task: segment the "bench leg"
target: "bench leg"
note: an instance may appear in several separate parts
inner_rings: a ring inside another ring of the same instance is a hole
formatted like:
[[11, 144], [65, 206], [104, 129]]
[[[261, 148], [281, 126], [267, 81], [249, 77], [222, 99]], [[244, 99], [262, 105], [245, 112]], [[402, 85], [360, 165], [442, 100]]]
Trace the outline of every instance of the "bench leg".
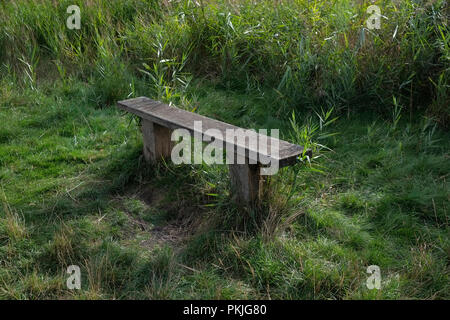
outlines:
[[264, 177], [260, 175], [260, 166], [257, 164], [230, 164], [229, 169], [232, 187], [236, 200], [238, 204], [251, 205], [256, 205], [261, 200], [264, 182]]
[[150, 162], [155, 162], [163, 158], [170, 158], [172, 149], [174, 143], [171, 139], [172, 130], [145, 119], [142, 119], [141, 126], [143, 137], [143, 151], [145, 159]]

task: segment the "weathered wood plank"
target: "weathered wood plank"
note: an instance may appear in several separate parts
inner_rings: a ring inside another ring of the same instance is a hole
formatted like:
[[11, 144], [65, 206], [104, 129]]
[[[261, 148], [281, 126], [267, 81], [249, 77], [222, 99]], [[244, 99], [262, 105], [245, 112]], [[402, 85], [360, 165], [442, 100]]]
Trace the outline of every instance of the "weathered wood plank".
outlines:
[[141, 129], [143, 136], [143, 142], [144, 156], [147, 161], [151, 162], [155, 162], [163, 158], [170, 158], [172, 149], [174, 143], [171, 139], [171, 135], [172, 131], [165, 127], [158, 124], [152, 122], [146, 119], [142, 119]]
[[254, 204], [259, 203], [262, 197], [264, 184], [265, 180], [265, 176], [262, 176], [260, 171], [262, 167], [258, 164], [250, 164], [246, 161], [248, 163], [240, 164], [229, 164], [229, 173], [231, 181], [232, 191], [233, 191], [236, 202], [240, 204]]
[[[244, 135], [248, 133], [249, 129], [243, 129], [233, 125], [174, 107], [168, 105], [145, 97], [140, 97], [117, 102], [118, 106], [122, 109], [157, 124], [170, 129], [184, 128], [193, 134], [197, 133], [206, 138], [211, 139], [216, 139], [213, 135], [208, 134], [207, 129], [214, 129], [219, 130], [222, 134], [223, 139], [218, 139], [227, 148], [234, 149], [236, 154], [255, 161], [263, 159], [264, 164], [277, 160], [280, 168], [294, 163], [298, 156], [303, 154], [304, 148], [300, 146], [278, 139], [270, 137], [266, 137], [268, 147], [266, 151], [262, 150], [258, 150], [257, 146], [249, 144], [248, 141], [241, 141], [236, 137], [230, 139], [226, 134], [227, 129], [241, 130]], [[194, 125], [194, 121], [202, 121], [202, 127], [200, 131]], [[272, 151], [278, 148], [278, 155]], [[263, 135], [257, 133], [258, 140]]]

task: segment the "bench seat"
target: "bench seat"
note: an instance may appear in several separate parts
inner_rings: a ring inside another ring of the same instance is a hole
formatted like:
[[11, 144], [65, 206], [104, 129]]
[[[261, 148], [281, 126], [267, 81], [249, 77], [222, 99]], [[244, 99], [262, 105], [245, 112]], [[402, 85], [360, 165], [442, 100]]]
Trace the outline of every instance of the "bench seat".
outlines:
[[[263, 163], [277, 160], [279, 168], [290, 165], [295, 164], [298, 157], [304, 154], [304, 147], [268, 136], [265, 137], [268, 145], [267, 149], [273, 151], [271, 146], [277, 146], [278, 152], [261, 151], [255, 146], [234, 137], [230, 139], [226, 134], [226, 130], [230, 129], [247, 131], [249, 129], [243, 129], [233, 125], [174, 107], [146, 97], [138, 97], [117, 102], [119, 108], [136, 115], [142, 119], [142, 128], [144, 144], [144, 154], [149, 161], [155, 161], [160, 157], [170, 157], [170, 153], [174, 145], [170, 138], [173, 129], [187, 129], [192, 135], [196, 134], [203, 138], [217, 139], [217, 137], [208, 135], [208, 129], [215, 129], [221, 131], [223, 139], [222, 143], [227, 146], [227, 150], [234, 150], [235, 154], [246, 159], [246, 164], [230, 164], [230, 175], [240, 201], [247, 203], [255, 201], [261, 193], [263, 179], [260, 174], [261, 164], [259, 160], [264, 159]], [[197, 121], [202, 121], [201, 130], [193, 123]], [[311, 155], [311, 151], [307, 150], [306, 154]], [[255, 133], [259, 137], [260, 133]]]

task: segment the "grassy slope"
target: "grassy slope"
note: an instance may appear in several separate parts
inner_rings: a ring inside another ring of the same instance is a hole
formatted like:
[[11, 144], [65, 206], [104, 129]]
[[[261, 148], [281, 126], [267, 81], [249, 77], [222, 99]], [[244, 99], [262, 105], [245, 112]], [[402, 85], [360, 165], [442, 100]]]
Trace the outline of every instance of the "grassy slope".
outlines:
[[[272, 183], [273, 193], [267, 197], [273, 205], [258, 214], [241, 212], [229, 205], [229, 189], [226, 167], [160, 165], [151, 168], [142, 162], [140, 137], [136, 123], [113, 108], [95, 109], [87, 85], [74, 80], [69, 86], [49, 84], [42, 85], [36, 90], [16, 88], [13, 82], [3, 81], [0, 109], [0, 218], [0, 298], [247, 298], [450, 298], [448, 259], [450, 252], [448, 232], [449, 188], [449, 136], [423, 120], [412, 124], [400, 121], [398, 126], [369, 114], [341, 119], [324, 129], [323, 133], [340, 132], [320, 141], [334, 151], [320, 151], [314, 167], [321, 169], [322, 173], [304, 167], [284, 170]], [[259, 128], [280, 127], [285, 137], [294, 132], [286, 123], [278, 121], [271, 94], [242, 94], [199, 84], [193, 91], [197, 94], [198, 111], [240, 125]], [[82, 272], [82, 291], [67, 291], [65, 268], [71, 264], [80, 265]], [[367, 265], [379, 264], [383, 281], [381, 290], [368, 290], [365, 285]], [[292, 198], [286, 200], [283, 195], [293, 184]], [[306, 118], [298, 116], [298, 127], [305, 128]], [[301, 143], [301, 137], [294, 135], [289, 139]], [[294, 174], [298, 174], [297, 184], [292, 183]]]

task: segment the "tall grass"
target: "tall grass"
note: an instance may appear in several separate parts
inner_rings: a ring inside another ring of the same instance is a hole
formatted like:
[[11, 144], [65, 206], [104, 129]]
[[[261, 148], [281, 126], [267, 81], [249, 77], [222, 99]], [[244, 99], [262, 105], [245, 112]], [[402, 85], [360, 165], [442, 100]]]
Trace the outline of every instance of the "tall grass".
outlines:
[[[373, 109], [390, 118], [393, 109], [392, 96], [397, 97], [399, 105], [405, 106], [403, 111], [413, 118], [419, 112], [426, 112], [444, 126], [449, 124], [449, 71], [448, 2], [441, 0], [430, 2], [413, 0], [391, 1], [375, 1], [383, 14], [380, 30], [369, 30], [366, 26], [368, 3], [347, 0], [337, 1], [289, 0], [277, 3], [270, 1], [208, 1], [198, 2], [185, 0], [168, 2], [148, 0], [92, 1], [19, 1], [10, 0], [0, 3], [0, 57], [2, 64], [9, 66], [14, 73], [24, 74], [30, 86], [53, 73], [62, 77], [76, 76], [94, 85], [96, 104], [100, 106], [111, 104], [118, 99], [133, 95], [132, 76], [148, 78], [156, 98], [178, 99], [174, 86], [186, 87], [187, 72], [198, 78], [208, 78], [220, 86], [244, 91], [262, 87], [272, 88], [278, 95], [279, 115], [288, 119], [293, 109], [300, 111], [320, 106], [350, 113], [357, 110]], [[80, 30], [69, 30], [65, 24], [68, 15], [65, 10], [71, 3], [81, 7], [82, 26]], [[183, 69], [183, 77], [175, 75]]]

